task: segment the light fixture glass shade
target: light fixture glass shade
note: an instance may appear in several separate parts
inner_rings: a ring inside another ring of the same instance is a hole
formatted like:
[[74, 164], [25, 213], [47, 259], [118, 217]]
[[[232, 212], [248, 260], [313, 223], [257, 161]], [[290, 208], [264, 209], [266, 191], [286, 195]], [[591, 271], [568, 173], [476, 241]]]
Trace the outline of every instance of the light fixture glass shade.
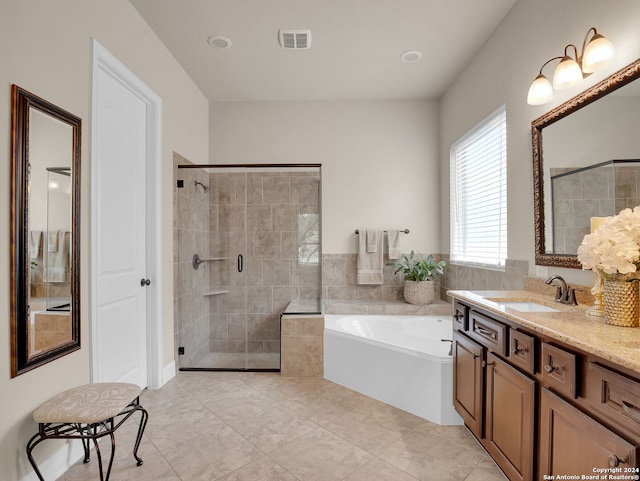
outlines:
[[584, 49], [582, 61], [582, 70], [586, 73], [592, 73], [603, 67], [615, 54], [615, 49], [612, 43], [605, 37], [599, 34], [595, 34], [588, 44]]
[[551, 84], [547, 78], [543, 75], [539, 74], [531, 85], [528, 93], [527, 102], [530, 105], [541, 105], [547, 103], [553, 99], [553, 89]]
[[583, 77], [582, 70], [577, 62], [568, 55], [563, 57], [554, 72], [553, 81], [553, 88], [558, 89], [566, 89], [577, 85], [582, 81]]

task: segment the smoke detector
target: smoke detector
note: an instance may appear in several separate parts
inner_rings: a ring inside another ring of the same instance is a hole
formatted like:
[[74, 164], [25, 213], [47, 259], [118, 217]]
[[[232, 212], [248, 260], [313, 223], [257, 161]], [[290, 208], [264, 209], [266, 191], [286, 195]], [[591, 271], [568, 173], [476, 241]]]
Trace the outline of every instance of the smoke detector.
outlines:
[[311, 34], [310, 30], [300, 29], [280, 29], [278, 34], [281, 47], [285, 49], [306, 49], [310, 48], [311, 40]]

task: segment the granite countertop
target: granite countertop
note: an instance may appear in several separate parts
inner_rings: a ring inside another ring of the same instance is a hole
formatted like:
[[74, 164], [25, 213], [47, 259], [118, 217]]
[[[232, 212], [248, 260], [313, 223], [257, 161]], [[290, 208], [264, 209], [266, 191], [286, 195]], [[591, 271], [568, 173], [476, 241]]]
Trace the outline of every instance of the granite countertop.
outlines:
[[[619, 327], [605, 324], [603, 318], [593, 317], [586, 315], [587, 305], [570, 306], [554, 302], [551, 298], [531, 291], [519, 290], [497, 290], [475, 291], [453, 290], [446, 293], [455, 299], [475, 305], [485, 310], [496, 314], [536, 332], [640, 373], [640, 328]], [[560, 312], [521, 312], [500, 304], [500, 301], [505, 302], [525, 301], [526, 300], [557, 309]]]

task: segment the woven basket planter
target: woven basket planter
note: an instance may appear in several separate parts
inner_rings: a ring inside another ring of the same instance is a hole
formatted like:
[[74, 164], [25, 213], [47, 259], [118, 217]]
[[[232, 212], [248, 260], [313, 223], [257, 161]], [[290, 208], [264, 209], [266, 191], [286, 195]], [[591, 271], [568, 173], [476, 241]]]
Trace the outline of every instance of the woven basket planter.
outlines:
[[404, 280], [404, 298], [408, 303], [416, 305], [427, 305], [433, 302], [435, 298], [435, 282], [431, 280], [423, 281], [410, 281]]
[[626, 327], [636, 327], [640, 326], [640, 313], [639, 290], [638, 281], [631, 282], [618, 280], [611, 280], [605, 279], [604, 284], [604, 311], [605, 323], [610, 325]]

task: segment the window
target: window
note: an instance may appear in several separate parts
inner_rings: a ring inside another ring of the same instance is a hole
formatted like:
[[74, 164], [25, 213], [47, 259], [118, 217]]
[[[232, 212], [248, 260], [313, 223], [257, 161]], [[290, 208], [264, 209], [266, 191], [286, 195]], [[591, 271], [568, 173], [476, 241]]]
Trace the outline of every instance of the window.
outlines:
[[506, 108], [502, 106], [452, 145], [451, 150], [451, 237], [450, 256], [452, 262], [498, 269], [504, 269], [507, 252], [506, 161]]
[[319, 246], [320, 242], [319, 215], [312, 213], [300, 213], [298, 216], [298, 263], [302, 265], [319, 264]]

